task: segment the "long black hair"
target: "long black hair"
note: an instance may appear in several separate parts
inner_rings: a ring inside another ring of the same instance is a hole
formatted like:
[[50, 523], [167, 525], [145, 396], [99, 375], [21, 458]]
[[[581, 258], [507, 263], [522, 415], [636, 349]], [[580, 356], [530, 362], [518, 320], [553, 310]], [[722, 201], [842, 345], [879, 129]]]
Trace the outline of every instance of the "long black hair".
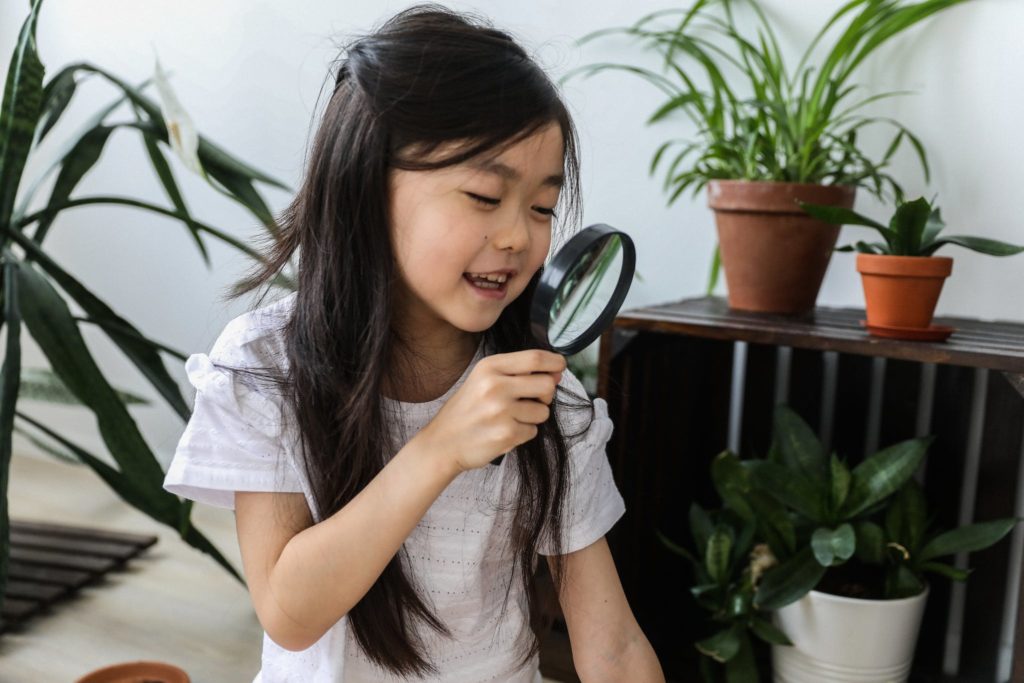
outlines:
[[[389, 169], [428, 171], [460, 163], [486, 152], [499, 151], [554, 123], [561, 127], [565, 181], [559, 200], [559, 231], [580, 219], [578, 142], [570, 115], [549, 77], [508, 33], [493, 28], [483, 19], [430, 4], [406, 8], [374, 31], [349, 42], [334, 74], [334, 87], [314, 137], [301, 186], [288, 207], [279, 214], [280, 234], [264, 247], [265, 261], [232, 288], [232, 298], [265, 286], [263, 297], [298, 252], [295, 306], [282, 329], [287, 362], [278, 385], [301, 436], [299, 454], [321, 520], [341, 509], [379, 473], [393, 453], [381, 388], [392, 383], [403, 364], [395, 362], [400, 343], [391, 320], [398, 272], [389, 238]], [[530, 629], [535, 636], [548, 626], [541, 608], [535, 572], [538, 544], [545, 533], [556, 550], [552, 575], [557, 594], [562, 584], [561, 550], [563, 505], [569, 491], [568, 440], [583, 434], [564, 434], [557, 418], [560, 406], [593, 408], [588, 399], [559, 388], [551, 414], [535, 438], [509, 454], [519, 483], [509, 542], [515, 559], [506, 586], [505, 610], [513, 575], [519, 575], [528, 600]], [[370, 660], [402, 676], [436, 671], [413, 628], [416, 620], [445, 635], [451, 634], [418, 593], [400, 549], [365, 596], [348, 613], [355, 638]], [[482, 333], [485, 345], [497, 353], [537, 347], [529, 332], [528, 307], [539, 278], [539, 271], [519, 298], [508, 305], [494, 325]], [[448, 142], [460, 142], [447, 157], [426, 162], [425, 157]], [[521, 658], [524, 665], [539, 650], [537, 636], [528, 638]]]

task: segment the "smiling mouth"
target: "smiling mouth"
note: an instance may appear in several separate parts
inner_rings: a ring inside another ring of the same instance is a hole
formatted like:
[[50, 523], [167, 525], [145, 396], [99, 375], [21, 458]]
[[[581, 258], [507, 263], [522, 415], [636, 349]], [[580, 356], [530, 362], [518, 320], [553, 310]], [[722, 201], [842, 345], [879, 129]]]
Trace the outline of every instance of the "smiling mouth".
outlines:
[[488, 274], [464, 273], [463, 277], [469, 284], [482, 294], [499, 297], [504, 295], [507, 289], [511, 274], [507, 273], [493, 274]]

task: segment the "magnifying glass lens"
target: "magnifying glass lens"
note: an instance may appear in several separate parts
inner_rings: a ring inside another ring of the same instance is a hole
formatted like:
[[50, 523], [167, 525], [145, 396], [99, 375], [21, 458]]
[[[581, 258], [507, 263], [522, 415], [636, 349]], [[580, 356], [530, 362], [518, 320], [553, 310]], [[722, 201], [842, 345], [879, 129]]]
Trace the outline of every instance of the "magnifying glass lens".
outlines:
[[550, 346], [557, 349], [567, 346], [592, 327], [607, 307], [615, 292], [624, 263], [622, 241], [618, 234], [612, 234], [594, 242], [580, 257], [564, 278], [552, 304], [547, 328]]

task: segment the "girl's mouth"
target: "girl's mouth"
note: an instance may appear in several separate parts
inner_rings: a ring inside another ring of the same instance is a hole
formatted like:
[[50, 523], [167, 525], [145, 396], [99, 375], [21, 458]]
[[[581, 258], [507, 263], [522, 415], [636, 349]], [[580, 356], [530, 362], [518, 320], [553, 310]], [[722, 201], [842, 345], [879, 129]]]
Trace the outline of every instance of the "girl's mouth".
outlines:
[[490, 299], [501, 299], [505, 297], [508, 283], [508, 276], [504, 274], [496, 276], [494, 275], [487, 277], [476, 274], [464, 273], [463, 278], [477, 295]]

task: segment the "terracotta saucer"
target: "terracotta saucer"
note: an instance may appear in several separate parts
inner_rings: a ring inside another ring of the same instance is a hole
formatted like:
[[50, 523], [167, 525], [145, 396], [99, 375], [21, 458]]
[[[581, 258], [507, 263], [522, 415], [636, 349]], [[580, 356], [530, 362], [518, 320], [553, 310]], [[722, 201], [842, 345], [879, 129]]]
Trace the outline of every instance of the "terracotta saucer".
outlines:
[[955, 331], [954, 327], [933, 324], [927, 328], [916, 328], [878, 325], [869, 325], [864, 319], [859, 323], [868, 330], [871, 335], [886, 338], [922, 341], [944, 341]]
[[78, 683], [190, 683], [190, 678], [184, 670], [167, 663], [152, 661], [137, 661], [108, 666], [89, 673], [75, 682]]

